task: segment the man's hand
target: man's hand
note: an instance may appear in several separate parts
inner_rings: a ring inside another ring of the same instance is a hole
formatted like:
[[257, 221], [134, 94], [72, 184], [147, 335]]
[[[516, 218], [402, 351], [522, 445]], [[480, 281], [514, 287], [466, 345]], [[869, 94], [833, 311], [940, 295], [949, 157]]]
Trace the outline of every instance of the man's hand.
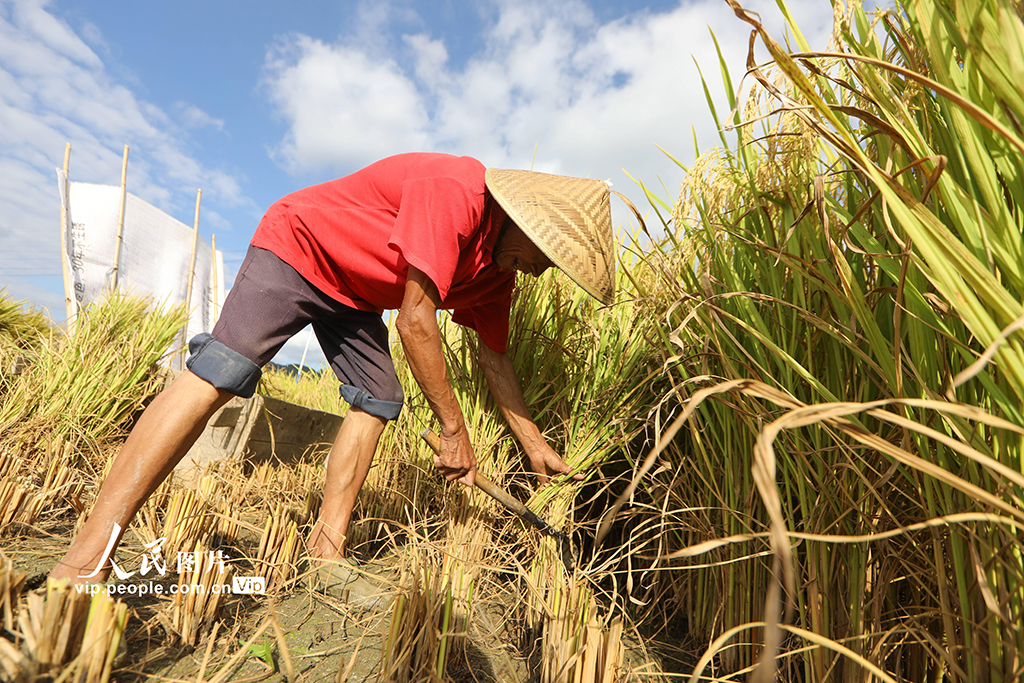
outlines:
[[433, 462], [436, 468], [441, 471], [447, 481], [456, 480], [465, 485], [471, 487], [475, 485], [476, 459], [466, 428], [462, 427], [455, 434], [446, 435], [443, 430], [440, 436], [440, 452], [433, 455]]
[[549, 478], [557, 474], [571, 475], [574, 480], [581, 481], [585, 476], [581, 473], [572, 474], [571, 468], [554, 450], [545, 443], [540, 446], [532, 446], [527, 453], [530, 469], [535, 473], [538, 483], [542, 485], [548, 482]]
[[[554, 474], [571, 474], [571, 469], [557, 453], [550, 447], [537, 426], [533, 421], [525, 402], [520, 384], [512, 363], [506, 354], [494, 352], [481, 340], [479, 346], [479, 361], [493, 396], [512, 430], [519, 440], [528, 457], [531, 470], [537, 475], [538, 483], [543, 485]], [[577, 481], [584, 479], [582, 472], [570, 475]]]

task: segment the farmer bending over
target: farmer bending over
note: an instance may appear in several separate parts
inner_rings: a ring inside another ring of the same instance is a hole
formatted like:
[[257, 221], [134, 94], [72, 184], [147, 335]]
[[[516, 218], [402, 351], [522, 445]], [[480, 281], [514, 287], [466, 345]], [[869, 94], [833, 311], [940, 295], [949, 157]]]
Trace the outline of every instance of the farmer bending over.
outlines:
[[264, 366], [292, 336], [310, 323], [330, 364], [341, 383], [340, 394], [351, 406], [330, 452], [321, 510], [307, 543], [308, 556], [341, 564], [352, 509], [387, 421], [397, 418], [405, 399], [389, 354], [388, 330], [381, 316], [384, 309], [399, 309], [396, 325], [411, 370], [441, 426], [441, 450], [433, 462], [447, 479], [474, 485], [476, 460], [464, 418], [448, 379], [436, 315], [438, 309], [450, 309], [454, 322], [477, 331], [480, 364], [497, 404], [528, 456], [530, 468], [541, 480], [570, 468], [546, 442], [528, 411], [513, 365], [506, 354], [511, 300], [517, 270], [536, 276], [555, 264], [594, 297], [610, 304], [614, 293], [614, 254], [608, 192], [605, 182], [514, 170], [488, 169], [473, 158], [421, 153], [389, 157], [351, 175], [292, 193], [275, 203], [261, 220], [212, 334], [202, 333], [191, 340], [187, 369], [149, 405], [128, 438], [102, 486], [92, 512], [62, 561], [49, 574], [77, 582], [106, 580], [109, 562], [98, 571], [117, 523], [123, 531], [142, 504], [186, 454], [213, 414], [233, 396], [252, 397]]

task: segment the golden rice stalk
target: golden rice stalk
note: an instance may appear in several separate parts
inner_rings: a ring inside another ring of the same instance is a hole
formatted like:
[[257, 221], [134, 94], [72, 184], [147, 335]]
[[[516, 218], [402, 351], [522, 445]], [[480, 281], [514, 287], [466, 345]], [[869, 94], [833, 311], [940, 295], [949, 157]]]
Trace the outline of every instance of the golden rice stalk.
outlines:
[[540, 678], [541, 683], [615, 683], [619, 678], [625, 650], [621, 640], [622, 630], [621, 617], [599, 616], [597, 603], [589, 588], [577, 584], [565, 594], [558, 594], [559, 602], [553, 605], [555, 611], [546, 615], [543, 620], [542, 651]]
[[79, 500], [85, 486], [81, 479], [78, 468], [74, 466], [71, 454], [71, 445], [65, 443], [57, 453], [51, 459], [49, 464], [39, 492], [44, 501], [43, 508], [36, 512], [36, 517], [25, 523], [34, 524], [39, 515], [48, 508], [52, 509], [56, 505], [62, 502], [77, 508], [82, 506]]
[[[15, 524], [34, 525], [45, 511], [61, 501], [76, 501], [84, 488], [76, 469], [70, 465], [66, 447], [63, 452], [51, 457], [47, 465], [41, 457], [34, 463], [8, 453], [0, 453], [0, 472], [5, 472], [0, 481], [0, 529], [11, 530]], [[44, 466], [46, 471], [41, 480], [37, 474]]]
[[[273, 461], [265, 461], [254, 466], [251, 472], [244, 474], [240, 471], [232, 476], [240, 484], [234, 499], [240, 503], [252, 505], [261, 505], [267, 500], [280, 500], [290, 503], [294, 507], [303, 509], [307, 507], [306, 501], [308, 492], [317, 490], [322, 486], [323, 470], [322, 466], [301, 463], [293, 466], [285, 466]], [[301, 519], [299, 524], [304, 523], [305, 519]]]
[[240, 466], [235, 463], [225, 464], [228, 471], [220, 472], [225, 481], [233, 483], [235, 487], [229, 487], [232, 502], [237, 505], [255, 505], [261, 502], [268, 490], [268, 485], [267, 481], [271, 466], [270, 462], [264, 462], [255, 465], [251, 471], [243, 473]]
[[299, 525], [306, 523], [314, 513], [318, 512], [320, 499], [319, 493], [324, 475], [323, 466], [304, 463], [288, 466], [268, 462], [264, 472], [265, 482], [258, 491], [261, 501], [272, 497], [293, 506], [292, 516]]
[[16, 345], [20, 350], [28, 350], [37, 348], [40, 344], [52, 331], [49, 319], [41, 310], [33, 308], [27, 301], [14, 301], [7, 292], [5, 287], [0, 292], [0, 340]]
[[0, 551], [0, 624], [9, 632], [13, 631], [15, 618], [19, 602], [19, 598], [26, 579], [25, 573], [15, 569], [12, 561]]
[[326, 367], [320, 370], [305, 368], [298, 379], [290, 372], [275, 369], [269, 366], [264, 370], [258, 391], [262, 394], [272, 396], [288, 402], [343, 416], [348, 411], [348, 405], [339, 396], [337, 379], [332, 370]]
[[[444, 594], [443, 615], [440, 620], [441, 636], [437, 658], [439, 675], [443, 674], [446, 664], [465, 654], [465, 633], [469, 630], [474, 590], [479, 584], [479, 576], [484, 565], [485, 556], [493, 547], [492, 524], [483, 522], [479, 508], [464, 503], [456, 514], [452, 516], [452, 529], [443, 547], [441, 558], [441, 571], [434, 573], [440, 576], [440, 589]], [[460, 497], [464, 500], [468, 497], [469, 491], [460, 491]]]
[[69, 668], [74, 669], [68, 680], [78, 683], [105, 683], [109, 681], [114, 661], [118, 651], [127, 618], [127, 604], [116, 601], [103, 592], [98, 592], [91, 600], [88, 618], [79, 655]]
[[0, 450], [0, 472], [7, 476], [12, 474], [19, 469], [24, 460], [21, 456], [23, 449], [21, 444], [11, 444]]
[[320, 487], [321, 480], [323, 473], [323, 467], [319, 464], [302, 462], [296, 465], [294, 469], [297, 479], [297, 485], [304, 489], [316, 489]]
[[30, 672], [33, 668], [30, 660], [13, 643], [0, 637], [0, 680], [9, 681], [13, 683], [28, 683], [32, 678]]
[[460, 601], [468, 601], [471, 595], [473, 585], [484, 562], [485, 557], [494, 547], [492, 530], [494, 526], [493, 516], [482, 509], [479, 504], [492, 505], [479, 492], [459, 487], [448, 513], [449, 527], [442, 558], [441, 575], [445, 583], [451, 585], [454, 594]]
[[0, 394], [0, 434], [5, 442], [25, 441], [34, 444], [34, 436], [43, 433], [76, 443], [95, 464], [99, 463], [103, 444], [118, 437], [130, 416], [161, 381], [154, 365], [173, 341], [184, 319], [184, 310], [180, 306], [168, 312], [152, 312], [145, 301], [115, 295], [85, 309], [78, 318], [74, 337], [52, 337], [41, 347], [37, 359]]
[[[527, 578], [529, 585], [527, 604], [529, 614], [528, 620], [532, 628], [537, 629], [542, 627], [541, 621], [545, 616], [558, 611], [553, 606], [561, 605], [564, 593], [568, 590], [572, 577], [568, 576], [561, 560], [557, 542], [549, 536], [539, 534], [539, 545]], [[544, 518], [556, 528], [567, 528], [572, 516], [573, 508], [573, 486], [567, 485], [557, 493], [544, 512]]]
[[171, 498], [164, 521], [162, 537], [167, 539], [163, 547], [166, 554], [173, 555], [179, 548], [189, 548], [208, 534], [211, 524], [211, 517], [208, 513], [207, 506], [196, 494], [194, 490], [181, 488], [175, 491]]
[[88, 593], [78, 591], [67, 581], [59, 582], [48, 579], [45, 595], [35, 592], [29, 593], [26, 606], [18, 615], [18, 623], [23, 640], [22, 649], [31, 663], [31, 676], [45, 673], [66, 665], [78, 655], [87, 624], [91, 601]]
[[207, 471], [199, 479], [196, 487], [200, 497], [208, 507], [215, 511], [212, 515], [211, 530], [220, 543], [233, 543], [237, 538], [239, 526], [239, 517], [234, 513], [235, 505], [222, 493], [237, 490], [234, 484], [244, 477], [239, 467], [228, 470], [228, 476], [232, 478], [226, 482], [223, 472], [215, 471]]
[[295, 575], [303, 547], [299, 534], [295, 511], [279, 502], [273, 514], [267, 518], [260, 544], [254, 564], [256, 574], [266, 579], [266, 588], [268, 592], [279, 588]]
[[[246, 525], [240, 521], [237, 510], [245, 505], [247, 493], [252, 483], [250, 477], [243, 472], [243, 462], [235, 460], [209, 463], [204, 469], [201, 475], [190, 487], [195, 489], [210, 518], [209, 527], [216, 538], [225, 543], [233, 543], [237, 538], [239, 527]], [[154, 510], [167, 507], [167, 502], [154, 503]], [[169, 499], [171, 489], [167, 487], [165, 497]], [[163, 485], [169, 487], [171, 479]]]
[[27, 520], [34, 518], [43, 505], [43, 501], [37, 492], [28, 487], [22, 482], [17, 481], [12, 477], [5, 477], [0, 480], [0, 529], [5, 531], [12, 530], [16, 523], [23, 523]]
[[406, 586], [397, 596], [393, 605], [384, 663], [379, 680], [385, 683], [440, 683], [445, 680], [445, 658], [443, 652], [448, 640], [453, 638], [451, 614], [453, 601], [450, 587], [444, 588], [441, 573], [423, 566], [424, 552], [413, 546], [411, 566], [403, 569], [400, 585]]
[[215, 553], [211, 552], [201, 540], [197, 540], [192, 547], [191, 562], [180, 567], [177, 586], [169, 608], [170, 616], [164, 623], [183, 643], [195, 647], [217, 621], [226, 598], [231, 591], [232, 568]]
[[201, 498], [206, 501], [213, 499], [217, 495], [219, 481], [212, 471], [207, 470], [200, 477], [197, 483], [196, 488]]
[[270, 461], [265, 461], [256, 466], [249, 477], [249, 489], [255, 491], [258, 495], [261, 494], [269, 489], [273, 489], [276, 481], [276, 466]]
[[293, 491], [302, 497], [300, 503], [302, 511], [303, 523], [316, 518], [319, 514], [320, 506], [322, 502], [322, 492], [324, 473], [324, 469], [320, 464], [300, 463], [294, 469], [296, 480]]
[[38, 495], [31, 484], [26, 461], [6, 449], [0, 452], [0, 470], [3, 474], [0, 478], [0, 530], [5, 531], [11, 530], [13, 525], [33, 516], [36, 509], [42, 505]]
[[[533, 629], [541, 633], [541, 667], [539, 679], [541, 683], [612, 683], [618, 679], [624, 649], [621, 642], [622, 626], [621, 617], [599, 616], [597, 603], [591, 587], [575, 581], [566, 572], [556, 545], [551, 538], [545, 536], [541, 540], [534, 564], [526, 575], [527, 619]], [[556, 494], [546, 510], [546, 517], [557, 527], [563, 527], [571, 521], [573, 511], [571, 486]]]
[[223, 544], [232, 544], [237, 540], [239, 525], [239, 520], [229, 502], [225, 500], [221, 500], [217, 505], [216, 521], [216, 525], [214, 529], [214, 534]]

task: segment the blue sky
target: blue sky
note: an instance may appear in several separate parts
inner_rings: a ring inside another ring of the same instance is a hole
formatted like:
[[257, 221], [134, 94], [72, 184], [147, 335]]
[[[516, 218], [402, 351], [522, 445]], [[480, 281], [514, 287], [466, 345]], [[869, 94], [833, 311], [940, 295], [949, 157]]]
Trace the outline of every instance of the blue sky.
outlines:
[[[440, 151], [475, 156], [488, 166], [515, 167], [608, 179], [640, 205], [641, 196], [625, 172], [668, 195], [677, 192], [683, 172], [658, 150], [659, 145], [686, 162], [693, 158], [693, 137], [705, 148], [717, 140], [694, 61], [699, 62], [716, 94], [722, 91], [709, 27], [722, 45], [735, 82], [742, 75], [749, 30], [721, 0], [615, 2], [611, 0], [503, 0], [285, 3], [262, 0], [182, 0], [172, 3], [66, 0], [0, 0], [0, 284], [10, 295], [45, 307], [58, 322], [64, 320], [59, 258], [59, 202], [54, 171], [62, 163], [65, 140], [72, 142], [71, 179], [118, 185], [123, 144], [130, 144], [128, 190], [191, 225], [196, 188], [203, 188], [202, 235], [215, 234], [232, 278], [261, 215], [276, 199], [300, 187], [344, 175], [384, 156], [405, 151]], [[826, 46], [833, 11], [828, 0], [801, 0], [788, 3], [813, 46]], [[784, 35], [775, 2], [749, 0], [744, 5], [759, 12], [776, 37]], [[296, 338], [280, 360], [297, 360], [305, 338]], [[615, 223], [628, 222], [623, 205], [612, 204]]]

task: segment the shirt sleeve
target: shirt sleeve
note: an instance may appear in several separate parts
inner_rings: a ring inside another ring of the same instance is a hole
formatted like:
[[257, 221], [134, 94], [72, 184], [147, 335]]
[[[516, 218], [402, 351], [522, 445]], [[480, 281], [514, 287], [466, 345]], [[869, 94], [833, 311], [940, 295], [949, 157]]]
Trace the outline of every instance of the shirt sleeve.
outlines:
[[453, 310], [452, 319], [455, 323], [475, 330], [483, 342], [496, 353], [507, 353], [512, 294], [511, 287], [505, 296], [496, 301], [472, 307]]
[[446, 298], [453, 281], [461, 251], [475, 232], [479, 230], [484, 201], [483, 194], [475, 192], [461, 182], [451, 177], [408, 178], [402, 185], [402, 194], [400, 206], [388, 246], [398, 252], [407, 264], [415, 267], [428, 276], [437, 288], [442, 300]]

